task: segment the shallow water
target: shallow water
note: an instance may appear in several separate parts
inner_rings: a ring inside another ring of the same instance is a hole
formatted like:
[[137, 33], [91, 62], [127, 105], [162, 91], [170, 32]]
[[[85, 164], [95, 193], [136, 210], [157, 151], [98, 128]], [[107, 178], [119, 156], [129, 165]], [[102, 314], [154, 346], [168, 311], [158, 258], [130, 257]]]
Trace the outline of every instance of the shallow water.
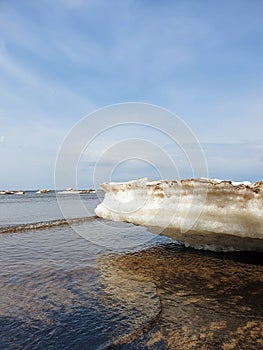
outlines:
[[[218, 254], [203, 253], [183, 248], [162, 237], [153, 238], [144, 228], [122, 223], [108, 223], [95, 217], [83, 222], [75, 221], [71, 226], [66, 224], [25, 230], [15, 233], [0, 233], [0, 302], [0, 349], [7, 349], [231, 349], [263, 349], [263, 255], [254, 253]], [[29, 194], [18, 198], [1, 196], [1, 227], [62, 219], [54, 194], [37, 196]], [[82, 197], [91, 214], [99, 201], [95, 194]]]
[[232, 255], [203, 253], [179, 247], [170, 243], [132, 253], [116, 255], [111, 257], [105, 257], [105, 264], [103, 270], [103, 276], [107, 287], [119, 302], [124, 305], [134, 303], [142, 297], [136, 294], [137, 289], [147, 288], [152, 290], [151, 294], [152, 302], [145, 306], [149, 319], [145, 324], [126, 337], [116, 340], [115, 345], [121, 349], [153, 348], [161, 349], [263, 349], [263, 262], [261, 254], [245, 253], [236, 253]]
[[[2, 226], [20, 224], [26, 224], [34, 222], [40, 222], [60, 219], [64, 218], [60, 210], [54, 190], [47, 194], [36, 194], [35, 191], [29, 191], [22, 195], [0, 195], [0, 227]], [[70, 217], [73, 218], [79, 217], [80, 215], [76, 208], [75, 203], [79, 200], [79, 196], [75, 194], [59, 195], [60, 200], [69, 205], [71, 209]], [[95, 205], [99, 203], [98, 199], [96, 194], [88, 194], [80, 196], [87, 208], [87, 213], [90, 215], [94, 215], [93, 210]]]

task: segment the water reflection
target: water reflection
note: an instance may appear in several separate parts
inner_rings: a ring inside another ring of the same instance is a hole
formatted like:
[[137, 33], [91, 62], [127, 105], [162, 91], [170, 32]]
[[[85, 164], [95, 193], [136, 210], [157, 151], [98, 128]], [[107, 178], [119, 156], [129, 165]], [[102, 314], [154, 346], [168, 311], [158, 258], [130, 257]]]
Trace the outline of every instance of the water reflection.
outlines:
[[100, 261], [105, 294], [105, 303], [111, 305], [118, 305], [119, 310], [123, 309], [128, 319], [127, 309], [136, 309], [137, 327], [121, 338], [116, 339], [114, 343], [115, 348], [122, 349], [222, 349], [226, 350], [235, 349], [263, 349], [263, 255], [254, 253], [216, 254], [202, 253], [185, 249], [172, 244], [168, 244], [127, 254], [107, 256]]

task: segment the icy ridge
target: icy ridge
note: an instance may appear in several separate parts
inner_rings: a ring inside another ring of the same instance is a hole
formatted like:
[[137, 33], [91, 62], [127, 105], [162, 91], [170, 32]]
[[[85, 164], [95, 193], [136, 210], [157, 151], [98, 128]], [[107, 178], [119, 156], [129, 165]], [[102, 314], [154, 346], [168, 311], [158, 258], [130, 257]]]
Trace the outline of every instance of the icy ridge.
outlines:
[[169, 181], [165, 180], [155, 181], [149, 181], [144, 178], [122, 183], [104, 183], [100, 186], [105, 192], [105, 199], [95, 210], [97, 215], [106, 219], [116, 221], [124, 221], [139, 225], [145, 225], [157, 233], [168, 236], [183, 243], [187, 246], [215, 250], [263, 250], [263, 181], [252, 183], [247, 181], [241, 182], [236, 182], [214, 179], [190, 179]]

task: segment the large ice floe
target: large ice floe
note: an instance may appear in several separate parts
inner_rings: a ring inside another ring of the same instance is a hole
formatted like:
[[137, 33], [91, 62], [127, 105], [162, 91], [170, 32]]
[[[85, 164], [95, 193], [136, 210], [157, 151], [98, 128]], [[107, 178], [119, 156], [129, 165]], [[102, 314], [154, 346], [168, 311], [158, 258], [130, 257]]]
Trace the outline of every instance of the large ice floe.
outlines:
[[263, 251], [263, 180], [253, 183], [247, 182], [236, 182], [206, 179], [190, 179], [169, 181], [165, 180], [155, 181], [149, 181], [145, 178], [121, 183], [102, 183], [101, 187], [105, 193], [104, 201], [95, 209], [97, 216], [110, 220], [127, 222], [148, 227], [151, 232], [167, 236], [186, 245], [199, 249], [204, 249], [220, 251], [246, 250]]

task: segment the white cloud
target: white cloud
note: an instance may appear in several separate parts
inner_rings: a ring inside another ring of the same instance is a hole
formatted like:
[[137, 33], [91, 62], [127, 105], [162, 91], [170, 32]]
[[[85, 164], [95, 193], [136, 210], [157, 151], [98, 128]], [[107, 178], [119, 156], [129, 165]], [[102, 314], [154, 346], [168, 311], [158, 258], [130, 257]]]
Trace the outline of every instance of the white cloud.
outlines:
[[[260, 79], [261, 63], [260, 45], [247, 44], [252, 34], [255, 41], [262, 30], [261, 12], [256, 13], [256, 7], [242, 4], [237, 8], [233, 5], [220, 4], [220, 11], [216, 12], [212, 5], [178, 4], [170, 3], [166, 6], [158, 2], [118, 1], [110, 3], [106, 1], [62, 0], [56, 2], [48, 0], [44, 2], [27, 1], [25, 6], [19, 3], [7, 2], [1, 4], [0, 23], [0, 56], [1, 134], [6, 135], [3, 143], [0, 138], [1, 156], [8, 165], [2, 174], [9, 182], [11, 173], [16, 174], [23, 166], [24, 182], [28, 180], [34, 166], [42, 161], [46, 170], [41, 170], [43, 174], [52, 172], [56, 148], [66, 132], [77, 120], [98, 106], [128, 100], [140, 100], [162, 105], [179, 114], [193, 130], [201, 141], [210, 144], [205, 146], [211, 173], [214, 177], [227, 176], [260, 176], [262, 161], [262, 84]], [[95, 162], [106, 147], [119, 141], [118, 134], [100, 141], [83, 156], [83, 160], [90, 163]], [[129, 149], [124, 147], [107, 155], [104, 165], [115, 163], [129, 154]], [[133, 152], [158, 164], [164, 164], [162, 157], [156, 153], [145, 149], [143, 154], [135, 145]], [[171, 150], [178, 164], [185, 170], [183, 156], [179, 151]], [[245, 21], [235, 19], [232, 14], [237, 11]], [[140, 167], [136, 167], [136, 173], [141, 177]], [[158, 141], [164, 148], [164, 142], [158, 137]]]

